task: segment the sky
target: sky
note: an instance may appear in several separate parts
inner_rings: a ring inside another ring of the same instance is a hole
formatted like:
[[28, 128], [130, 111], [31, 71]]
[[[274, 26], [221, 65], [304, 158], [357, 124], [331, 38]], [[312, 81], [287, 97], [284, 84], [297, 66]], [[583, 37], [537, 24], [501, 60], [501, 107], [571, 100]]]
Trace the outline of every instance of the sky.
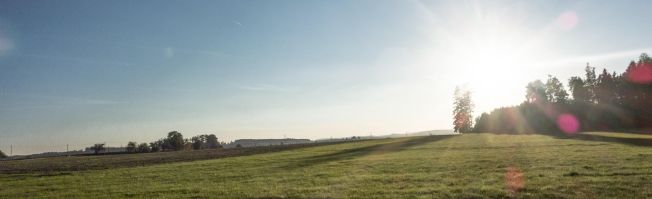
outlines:
[[321, 138], [398, 133], [452, 128], [452, 97], [455, 86], [463, 86], [472, 90], [477, 114], [502, 106], [516, 105], [523, 101], [526, 82], [555, 75], [565, 83], [570, 76], [582, 74], [587, 62], [599, 69], [622, 72], [629, 62], [644, 52], [652, 53], [651, 1], [572, 1], [417, 1], [411, 0], [301, 1], [297, 0], [257, 1], [178, 1], [168, 0], [110, 1], [81, 0], [41, 1], [2, 1], [0, 5], [0, 150], [8, 152], [13, 144], [13, 155], [41, 152], [80, 149], [98, 142], [117, 147], [130, 141], [149, 142], [165, 136], [168, 131], [178, 130], [187, 137], [211, 132], [223, 141], [245, 138]]

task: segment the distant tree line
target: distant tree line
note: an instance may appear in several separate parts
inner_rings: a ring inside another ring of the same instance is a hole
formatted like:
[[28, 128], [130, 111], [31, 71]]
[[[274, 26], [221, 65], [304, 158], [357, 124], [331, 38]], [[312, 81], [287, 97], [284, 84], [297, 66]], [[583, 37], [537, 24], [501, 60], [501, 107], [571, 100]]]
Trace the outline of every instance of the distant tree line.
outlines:
[[[126, 152], [131, 153], [143, 153], [156, 152], [169, 151], [192, 150], [214, 149], [223, 148], [222, 143], [219, 142], [217, 136], [213, 134], [205, 134], [194, 136], [189, 139], [185, 139], [181, 133], [177, 131], [173, 131], [168, 133], [167, 137], [148, 143], [139, 143], [131, 141], [127, 143], [126, 148]], [[94, 151], [95, 155], [105, 150], [104, 145], [100, 143], [90, 147], [89, 148]]]
[[8, 157], [5, 153], [0, 150], [0, 158], [7, 158]]
[[632, 130], [648, 128], [652, 127], [652, 60], [647, 54], [642, 53], [637, 61], [631, 61], [628, 67], [623, 73], [609, 72], [605, 69], [597, 75], [594, 67], [586, 64], [584, 77], [573, 76], [568, 81], [569, 94], [560, 80], [553, 76], [549, 75], [547, 81], [536, 80], [527, 84], [526, 88], [525, 101], [517, 106], [497, 108], [488, 113], [483, 113], [474, 119], [475, 126], [467, 132], [527, 133], [535, 132], [555, 134], [564, 133], [573, 133], [579, 131], [610, 130]]
[[106, 145], [103, 143], [97, 143], [99, 144], [95, 144], [89, 148], [94, 151], [95, 154], [101, 153], [100, 152], [105, 150], [104, 146]]

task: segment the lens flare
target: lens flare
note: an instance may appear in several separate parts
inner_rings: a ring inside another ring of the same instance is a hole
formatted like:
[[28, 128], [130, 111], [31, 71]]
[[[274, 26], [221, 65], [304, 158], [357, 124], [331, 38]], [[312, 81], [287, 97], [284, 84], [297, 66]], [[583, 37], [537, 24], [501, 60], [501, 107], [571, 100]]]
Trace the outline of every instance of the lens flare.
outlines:
[[570, 30], [574, 28], [577, 25], [578, 21], [578, 17], [576, 13], [572, 11], [568, 11], [563, 13], [557, 18], [557, 23], [562, 30]]
[[175, 54], [175, 52], [174, 48], [170, 47], [168, 47], [164, 49], [164, 53], [166, 58], [172, 58]]
[[557, 119], [557, 124], [558, 126], [564, 133], [571, 134], [577, 133], [580, 127], [580, 123], [579, 122], [575, 116], [571, 114], [561, 114]]
[[644, 63], [632, 68], [630, 72], [628, 70], [627, 77], [630, 82], [641, 84], [647, 84], [652, 83], [652, 64], [648, 63]]
[[508, 167], [505, 176], [505, 185], [508, 192], [512, 193], [516, 193], [522, 189], [524, 188], [525, 182], [523, 174], [518, 168], [512, 167]]
[[13, 43], [6, 34], [1, 31], [3, 30], [0, 30], [0, 56], [7, 54], [13, 47]]

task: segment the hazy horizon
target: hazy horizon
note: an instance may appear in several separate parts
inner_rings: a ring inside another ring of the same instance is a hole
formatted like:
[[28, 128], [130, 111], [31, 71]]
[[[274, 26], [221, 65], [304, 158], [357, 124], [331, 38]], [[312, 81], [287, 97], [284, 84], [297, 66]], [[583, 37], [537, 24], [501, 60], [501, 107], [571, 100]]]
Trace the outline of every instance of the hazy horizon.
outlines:
[[0, 130], [0, 150], [8, 153], [10, 144], [14, 145], [14, 155], [48, 151], [47, 147], [84, 146], [99, 142], [120, 143], [154, 141], [174, 129], [188, 136], [211, 133], [226, 141], [244, 138], [319, 138], [398, 133], [452, 128], [452, 95], [456, 85], [467, 85], [472, 91], [476, 106], [475, 115], [502, 106], [515, 105], [523, 101], [526, 83], [535, 79], [545, 80], [547, 74], [557, 76], [566, 86], [569, 76], [582, 75], [587, 62], [599, 69], [621, 72], [642, 53], [652, 53], [652, 27], [645, 24], [652, 16], [648, 9], [652, 3], [647, 1], [466, 1], [141, 1], [0, 1]]

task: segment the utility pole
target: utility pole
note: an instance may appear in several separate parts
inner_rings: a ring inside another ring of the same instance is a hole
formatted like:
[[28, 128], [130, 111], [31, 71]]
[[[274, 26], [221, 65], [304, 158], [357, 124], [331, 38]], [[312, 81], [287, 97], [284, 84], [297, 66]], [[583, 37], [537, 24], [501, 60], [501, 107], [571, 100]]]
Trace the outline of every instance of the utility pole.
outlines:
[[10, 156], [13, 156], [13, 145], [10, 145]]

